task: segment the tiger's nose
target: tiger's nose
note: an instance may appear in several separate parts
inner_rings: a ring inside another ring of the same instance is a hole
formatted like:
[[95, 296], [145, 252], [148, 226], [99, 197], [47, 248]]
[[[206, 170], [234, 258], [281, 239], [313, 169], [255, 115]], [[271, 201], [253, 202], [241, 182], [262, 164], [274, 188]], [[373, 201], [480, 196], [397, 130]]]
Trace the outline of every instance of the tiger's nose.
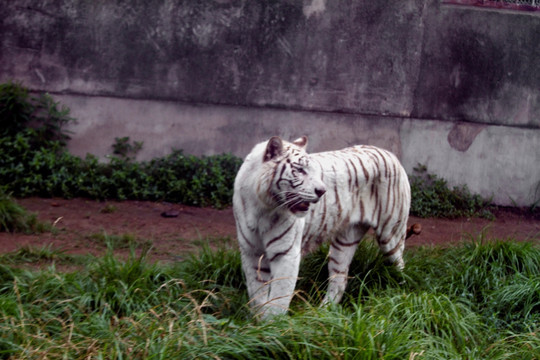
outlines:
[[325, 188], [315, 188], [315, 193], [319, 198], [323, 195], [325, 194], [326, 190]]

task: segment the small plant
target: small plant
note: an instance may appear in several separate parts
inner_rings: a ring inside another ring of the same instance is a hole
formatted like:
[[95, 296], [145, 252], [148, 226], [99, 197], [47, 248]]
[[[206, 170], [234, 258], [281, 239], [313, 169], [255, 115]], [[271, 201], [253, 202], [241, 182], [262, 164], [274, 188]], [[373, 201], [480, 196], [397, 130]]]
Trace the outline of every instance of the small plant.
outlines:
[[125, 249], [129, 249], [133, 247], [146, 246], [150, 245], [150, 242], [141, 240], [135, 236], [131, 234], [113, 235], [108, 235], [104, 233], [96, 233], [88, 236], [89, 239], [93, 241], [97, 244], [101, 246], [105, 246], [111, 250]]
[[414, 170], [414, 174], [410, 176], [411, 192], [411, 214], [421, 217], [442, 217], [451, 218], [463, 216], [480, 216], [488, 218], [493, 218], [493, 214], [489, 211], [489, 200], [484, 199], [480, 196], [471, 194], [466, 185], [458, 187], [449, 188], [447, 181], [433, 174], [428, 174], [426, 165], [419, 165]]
[[136, 157], [137, 153], [141, 150], [143, 146], [143, 142], [137, 141], [130, 143], [130, 137], [115, 137], [115, 143], [112, 145], [113, 149], [113, 154], [119, 156], [124, 159], [128, 160], [132, 160]]
[[115, 205], [111, 204], [107, 204], [102, 208], [101, 208], [99, 212], [105, 214], [111, 214], [117, 212], [118, 208]]

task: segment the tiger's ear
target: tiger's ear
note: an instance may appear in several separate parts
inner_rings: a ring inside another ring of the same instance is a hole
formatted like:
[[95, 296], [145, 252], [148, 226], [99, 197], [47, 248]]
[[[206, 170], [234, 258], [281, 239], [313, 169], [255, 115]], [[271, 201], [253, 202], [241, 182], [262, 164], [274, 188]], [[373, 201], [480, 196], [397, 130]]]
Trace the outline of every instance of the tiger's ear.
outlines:
[[283, 150], [283, 143], [280, 137], [274, 136], [268, 141], [265, 153], [263, 159], [264, 162], [270, 161], [272, 159], [282, 154]]
[[307, 146], [308, 140], [306, 136], [303, 136], [293, 141], [293, 145], [294, 144], [302, 148], [305, 148]]

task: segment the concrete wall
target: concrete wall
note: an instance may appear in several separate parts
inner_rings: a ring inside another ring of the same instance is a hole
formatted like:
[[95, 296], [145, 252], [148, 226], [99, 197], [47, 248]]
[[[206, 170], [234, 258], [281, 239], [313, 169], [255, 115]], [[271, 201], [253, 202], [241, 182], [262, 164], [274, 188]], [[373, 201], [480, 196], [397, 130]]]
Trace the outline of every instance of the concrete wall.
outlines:
[[412, 113], [413, 117], [464, 121], [532, 128], [540, 127], [540, 41], [540, 13], [514, 12], [506, 12], [467, 7], [437, 6], [433, 4], [426, 23], [424, 46], [415, 97], [415, 107]]
[[540, 16], [536, 13], [500, 11], [442, 5], [436, 0], [344, 1], [312, 0], [233, 0], [59, 1], [13, 0], [0, 7], [0, 81], [15, 79], [37, 91], [48, 91], [70, 108], [78, 120], [69, 147], [75, 154], [109, 155], [115, 137], [130, 136], [132, 140], [145, 141], [140, 160], [162, 155], [177, 147], [196, 154], [231, 152], [243, 157], [255, 143], [278, 133], [287, 139], [308, 134], [312, 151], [335, 149], [359, 142], [379, 145], [398, 153], [409, 173], [418, 162], [454, 184], [467, 183], [472, 190], [493, 198], [497, 203], [529, 205], [540, 198], [540, 127]]

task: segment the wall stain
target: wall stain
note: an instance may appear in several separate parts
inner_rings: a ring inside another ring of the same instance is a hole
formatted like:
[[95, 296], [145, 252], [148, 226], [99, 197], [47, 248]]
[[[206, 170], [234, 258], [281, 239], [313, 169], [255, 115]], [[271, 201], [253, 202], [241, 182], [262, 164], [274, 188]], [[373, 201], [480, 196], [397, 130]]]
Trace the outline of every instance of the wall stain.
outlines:
[[482, 130], [488, 126], [486, 125], [461, 122], [456, 123], [450, 131], [447, 138], [449, 143], [452, 148], [461, 152], [467, 151], [474, 141], [475, 139]]

